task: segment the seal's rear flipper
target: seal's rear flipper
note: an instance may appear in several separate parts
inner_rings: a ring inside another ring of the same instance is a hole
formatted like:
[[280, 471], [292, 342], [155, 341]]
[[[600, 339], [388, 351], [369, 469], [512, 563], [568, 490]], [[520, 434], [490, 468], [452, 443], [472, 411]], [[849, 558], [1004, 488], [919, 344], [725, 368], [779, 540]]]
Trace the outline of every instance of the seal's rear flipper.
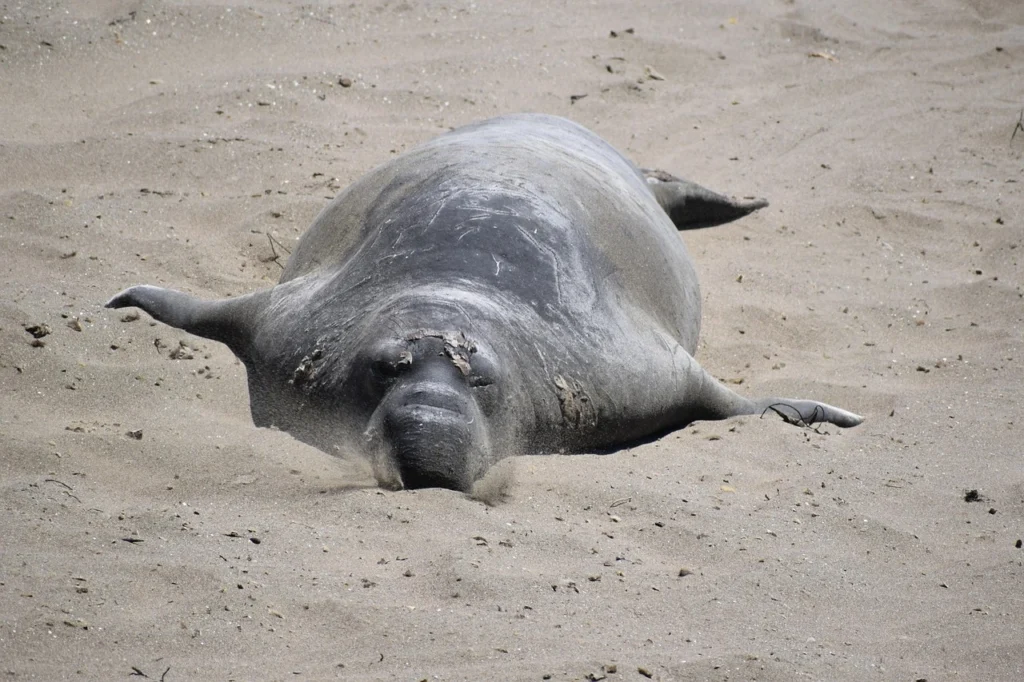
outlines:
[[756, 408], [755, 412], [763, 416], [768, 413], [775, 413], [788, 423], [799, 426], [812, 427], [816, 424], [830, 423], [843, 428], [849, 428], [861, 424], [865, 419], [861, 416], [821, 402], [806, 400], [779, 398], [769, 398], [752, 401]]
[[679, 230], [709, 227], [726, 223], [744, 216], [769, 204], [763, 199], [744, 202], [734, 200], [696, 184], [659, 170], [641, 169], [649, 185], [659, 203]]
[[105, 304], [106, 308], [138, 307], [160, 322], [202, 337], [225, 343], [239, 356], [245, 357], [251, 343], [256, 322], [269, 297], [269, 290], [259, 291], [245, 296], [217, 301], [204, 301], [175, 290], [146, 285], [129, 288], [116, 295]]
[[768, 398], [751, 400], [737, 394], [716, 380], [701, 368], [695, 366], [696, 371], [701, 374], [699, 388], [693, 398], [693, 416], [694, 420], [707, 419], [723, 419], [734, 416], [745, 415], [758, 415], [763, 416], [767, 413], [775, 413], [791, 424], [810, 427], [816, 424], [829, 423], [845, 428], [854, 427], [863, 422], [863, 417], [834, 406], [811, 400], [780, 398]]

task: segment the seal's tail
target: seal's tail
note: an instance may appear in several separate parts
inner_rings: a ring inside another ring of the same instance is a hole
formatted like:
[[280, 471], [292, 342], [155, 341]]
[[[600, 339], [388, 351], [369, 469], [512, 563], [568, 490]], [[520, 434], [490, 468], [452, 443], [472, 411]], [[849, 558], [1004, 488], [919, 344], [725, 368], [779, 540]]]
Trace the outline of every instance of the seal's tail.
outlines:
[[678, 230], [694, 229], [719, 225], [735, 220], [768, 205], [767, 200], [737, 201], [692, 182], [678, 178], [664, 171], [647, 169], [641, 169], [652, 191], [663, 209], [670, 217]]

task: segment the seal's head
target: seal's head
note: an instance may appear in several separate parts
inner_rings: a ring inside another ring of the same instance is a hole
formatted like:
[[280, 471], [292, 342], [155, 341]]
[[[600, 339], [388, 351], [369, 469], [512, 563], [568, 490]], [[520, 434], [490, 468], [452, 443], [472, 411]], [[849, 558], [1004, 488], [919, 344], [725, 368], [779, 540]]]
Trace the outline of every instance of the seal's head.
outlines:
[[397, 338], [380, 339], [372, 345], [372, 356], [365, 377], [367, 398], [376, 403], [365, 434], [372, 447], [375, 474], [382, 485], [398, 488], [440, 487], [467, 490], [492, 462], [490, 419], [500, 399], [501, 378], [489, 350], [470, 340], [463, 333], [422, 329]]
[[358, 306], [364, 313], [338, 319], [333, 299], [312, 295], [301, 317], [287, 314], [298, 305], [276, 306], [281, 313], [266, 317], [247, 364], [253, 420], [257, 425], [274, 426], [326, 452], [366, 454], [379, 484], [390, 489], [440, 487], [466, 491], [498, 460], [519, 450], [522, 425], [531, 423], [533, 410], [519, 375], [515, 344], [508, 338], [508, 322], [488, 299], [467, 288], [433, 286], [412, 287], [368, 298]]

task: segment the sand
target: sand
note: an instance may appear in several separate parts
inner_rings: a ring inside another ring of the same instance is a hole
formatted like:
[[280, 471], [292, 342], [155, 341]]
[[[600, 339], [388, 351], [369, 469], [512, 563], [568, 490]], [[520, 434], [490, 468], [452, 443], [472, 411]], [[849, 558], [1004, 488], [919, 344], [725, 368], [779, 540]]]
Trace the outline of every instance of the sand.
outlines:
[[[0, 29], [0, 671], [5, 679], [297, 680], [1015, 680], [1024, 677], [1024, 424], [1021, 417], [1024, 224], [1024, 128], [1015, 130], [1024, 102], [1024, 5], [1017, 0], [627, 2], [569, 3], [414, 1], [359, 3], [65, 1], [3, 3]], [[756, 417], [695, 424], [656, 441], [607, 456], [517, 457], [501, 465], [511, 480], [507, 502], [491, 507], [452, 491], [384, 492], [364, 470], [250, 423], [243, 368], [225, 347], [101, 305], [128, 284], [153, 283], [216, 298], [271, 286], [294, 242], [330, 197], [369, 168], [451, 127], [514, 110], [566, 115], [599, 133], [641, 165], [666, 169], [730, 194], [768, 197], [771, 207], [734, 224], [683, 235], [701, 270], [705, 313], [699, 360], [743, 394], [813, 397], [867, 415], [860, 428], [807, 430]], [[49, 328], [37, 341], [26, 327]]]

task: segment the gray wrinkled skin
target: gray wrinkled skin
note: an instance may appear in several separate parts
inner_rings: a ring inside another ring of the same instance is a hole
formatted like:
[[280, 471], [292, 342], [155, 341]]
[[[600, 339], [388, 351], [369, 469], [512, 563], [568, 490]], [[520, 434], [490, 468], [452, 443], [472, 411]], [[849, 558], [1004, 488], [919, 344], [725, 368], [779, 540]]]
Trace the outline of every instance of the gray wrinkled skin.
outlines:
[[592, 133], [562, 118], [527, 115], [498, 118], [455, 130], [377, 168], [345, 190], [323, 210], [301, 240], [276, 287], [225, 301], [200, 301], [179, 292], [147, 286], [133, 287], [113, 298], [107, 307], [138, 306], [162, 322], [227, 344], [246, 365], [253, 421], [259, 426], [275, 426], [329, 453], [354, 450], [369, 456], [378, 482], [387, 488], [442, 487], [466, 490], [498, 460], [515, 454], [605, 450], [701, 419], [774, 411], [791, 423], [831, 422], [845, 427], [860, 423], [861, 417], [819, 402], [782, 399], [747, 400], [721, 385], [693, 360], [700, 324], [700, 294], [694, 266], [676, 229], [722, 223], [764, 206], [765, 202], [738, 203], [665, 173], [640, 170]]

